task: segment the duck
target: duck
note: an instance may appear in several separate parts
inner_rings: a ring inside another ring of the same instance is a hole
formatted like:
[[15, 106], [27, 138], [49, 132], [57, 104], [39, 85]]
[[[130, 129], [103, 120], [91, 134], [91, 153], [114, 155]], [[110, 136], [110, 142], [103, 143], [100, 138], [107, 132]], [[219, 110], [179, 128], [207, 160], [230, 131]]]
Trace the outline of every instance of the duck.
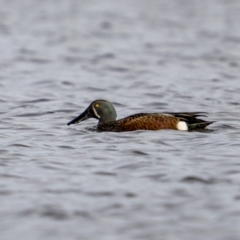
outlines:
[[115, 109], [112, 103], [106, 100], [100, 99], [94, 101], [78, 116], [66, 124], [69, 125], [74, 124], [85, 121], [90, 118], [94, 118], [98, 120], [97, 130], [101, 132], [105, 131], [116, 132], [121, 132], [141, 130], [161, 130], [168, 129], [184, 131], [199, 130], [203, 130], [209, 125], [213, 123], [213, 121], [207, 121], [197, 118], [201, 116], [207, 117], [205, 112], [175, 112], [153, 113], [139, 113], [117, 120], [117, 114]]

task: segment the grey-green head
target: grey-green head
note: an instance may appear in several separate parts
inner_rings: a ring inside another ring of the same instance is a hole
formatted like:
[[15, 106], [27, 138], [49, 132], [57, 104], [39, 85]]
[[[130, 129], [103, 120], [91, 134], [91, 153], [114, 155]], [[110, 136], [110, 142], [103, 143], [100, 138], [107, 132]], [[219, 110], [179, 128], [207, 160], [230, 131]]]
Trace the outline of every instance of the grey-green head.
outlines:
[[82, 121], [86, 120], [90, 118], [95, 118], [99, 120], [99, 123], [107, 122], [111, 121], [115, 121], [117, 116], [116, 111], [112, 104], [109, 101], [105, 100], [96, 100], [92, 102], [86, 110], [77, 117], [68, 123], [67, 125], [75, 124]]

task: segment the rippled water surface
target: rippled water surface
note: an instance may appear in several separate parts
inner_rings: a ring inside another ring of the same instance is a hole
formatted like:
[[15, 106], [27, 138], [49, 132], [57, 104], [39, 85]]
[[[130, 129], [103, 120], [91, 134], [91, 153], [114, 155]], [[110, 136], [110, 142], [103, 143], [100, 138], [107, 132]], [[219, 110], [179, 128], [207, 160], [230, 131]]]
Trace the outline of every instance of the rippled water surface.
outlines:
[[[134, 0], [112, 1], [108, 0], [68, 1], [48, 0], [34, 1], [0, 0], [0, 101], [1, 105], [0, 134], [0, 231], [1, 239], [42, 239], [103, 239], [200, 240], [240, 240], [240, 105], [240, 5], [240, 1], [200, 0]], [[112, 101], [120, 118], [139, 112], [184, 111], [208, 111], [207, 121], [217, 121], [209, 126], [210, 132], [190, 132], [166, 130], [158, 131], [142, 131], [119, 133], [99, 133], [88, 130], [97, 123], [94, 119], [76, 125], [66, 126], [67, 122], [78, 115], [94, 100], [100, 98]]]

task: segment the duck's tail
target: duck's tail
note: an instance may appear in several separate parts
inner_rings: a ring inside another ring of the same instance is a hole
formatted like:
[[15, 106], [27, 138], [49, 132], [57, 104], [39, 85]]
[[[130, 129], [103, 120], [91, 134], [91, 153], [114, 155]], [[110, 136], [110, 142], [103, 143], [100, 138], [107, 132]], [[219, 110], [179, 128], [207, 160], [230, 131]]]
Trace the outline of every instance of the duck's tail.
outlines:
[[186, 123], [189, 131], [194, 130], [202, 130], [206, 128], [209, 125], [215, 122], [213, 121], [207, 121], [197, 118], [200, 116], [206, 117], [206, 113], [204, 112], [183, 112], [179, 113], [172, 113], [174, 116], [178, 118], [182, 121]]
[[[209, 125], [215, 122], [213, 121], [211, 122], [202, 120], [203, 121], [202, 122], [187, 124], [189, 129], [188, 129], [189, 131], [194, 130], [202, 130], [204, 129]], [[201, 120], [201, 119], [199, 119], [197, 120]]]

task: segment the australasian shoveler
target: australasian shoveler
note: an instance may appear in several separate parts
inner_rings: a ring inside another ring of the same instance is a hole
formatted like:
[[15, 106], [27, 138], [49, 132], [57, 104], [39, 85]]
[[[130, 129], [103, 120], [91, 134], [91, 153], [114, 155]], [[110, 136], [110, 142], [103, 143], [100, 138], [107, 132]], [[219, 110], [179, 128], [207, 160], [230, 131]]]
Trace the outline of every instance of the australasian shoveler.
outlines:
[[213, 122], [203, 120], [198, 118], [200, 116], [205, 116], [206, 113], [202, 112], [178, 112], [174, 113], [170, 112], [160, 113], [141, 113], [135, 114], [119, 120], [116, 120], [117, 115], [113, 104], [106, 100], [94, 100], [89, 106], [86, 110], [77, 117], [68, 123], [67, 125], [75, 124], [81, 122], [90, 118], [95, 118], [99, 120], [97, 127], [97, 131], [104, 131], [119, 132], [141, 130], [159, 130], [163, 129], [184, 130], [188, 131], [195, 130], [200, 130], [204, 129]]

